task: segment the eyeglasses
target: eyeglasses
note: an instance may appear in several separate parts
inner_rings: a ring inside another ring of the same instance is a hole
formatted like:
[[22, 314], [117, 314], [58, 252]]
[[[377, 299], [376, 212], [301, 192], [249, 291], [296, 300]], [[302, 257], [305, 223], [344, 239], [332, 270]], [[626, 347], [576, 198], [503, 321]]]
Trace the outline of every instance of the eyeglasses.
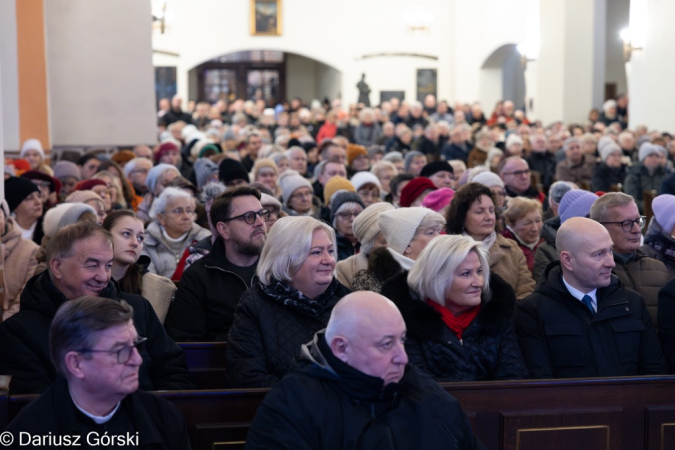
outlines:
[[238, 216], [232, 217], [228, 219], [221, 221], [224, 223], [232, 221], [238, 219], [243, 219], [247, 225], [251, 225], [255, 223], [257, 216], [261, 218], [263, 222], [268, 222], [270, 215], [270, 211], [266, 209], [263, 209], [257, 212], [250, 211]]
[[529, 176], [531, 172], [530, 169], [526, 169], [528, 170], [523, 170], [511, 172], [504, 172], [503, 175], [513, 175], [517, 177], [524, 176], [522, 175]]
[[633, 229], [633, 224], [637, 224], [640, 229], [642, 229], [646, 222], [646, 216], [640, 216], [634, 220], [627, 220], [619, 222], [599, 222], [602, 224], [621, 224], [622, 228], [624, 232], [631, 232]]
[[181, 208], [176, 208], [172, 210], [171, 211], [172, 214], [179, 216], [181, 216], [187, 213], [188, 215], [192, 215], [195, 211], [193, 209], [180, 207]]
[[342, 212], [337, 214], [340, 218], [344, 220], [348, 220], [353, 217], [357, 217], [360, 213], [361, 212], [350, 211], [352, 212], [348, 211], [346, 212]]
[[134, 169], [129, 172], [131, 174], [135, 173], [146, 174], [150, 171], [147, 169]]
[[50, 182], [39, 180], [31, 180], [35, 185], [41, 188], [50, 188], [51, 184]]
[[132, 345], [123, 347], [118, 350], [102, 350], [86, 349], [86, 348], [77, 350], [77, 352], [82, 353], [100, 353], [117, 354], [117, 364], [126, 364], [131, 357], [133, 349], [136, 348], [140, 354], [144, 349], [147, 339], [146, 337], [138, 337]]
[[309, 191], [304, 191], [306, 192], [299, 192], [292, 195], [291, 194], [291, 198], [298, 199], [300, 198], [311, 197], [313, 196], [313, 192]]

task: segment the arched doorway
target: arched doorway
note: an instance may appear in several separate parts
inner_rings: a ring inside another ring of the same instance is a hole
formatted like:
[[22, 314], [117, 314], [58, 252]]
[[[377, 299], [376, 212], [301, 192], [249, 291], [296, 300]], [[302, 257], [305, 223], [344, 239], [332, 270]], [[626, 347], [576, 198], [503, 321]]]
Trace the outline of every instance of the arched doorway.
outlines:
[[480, 81], [480, 89], [479, 89], [481, 101], [488, 110], [499, 100], [510, 100], [514, 102], [516, 109], [520, 109], [525, 110], [525, 100], [526, 96], [525, 81], [525, 73], [521, 61], [521, 55], [518, 51], [515, 44], [507, 44], [498, 48], [486, 59], [481, 68]]

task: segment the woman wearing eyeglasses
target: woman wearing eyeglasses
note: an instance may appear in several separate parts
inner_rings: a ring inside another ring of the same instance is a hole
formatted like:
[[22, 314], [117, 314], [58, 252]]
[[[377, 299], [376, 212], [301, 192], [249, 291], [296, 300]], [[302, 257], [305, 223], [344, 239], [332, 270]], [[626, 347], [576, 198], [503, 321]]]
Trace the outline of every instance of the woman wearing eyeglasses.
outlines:
[[195, 213], [195, 202], [193, 197], [188, 193], [180, 189], [168, 186], [153, 202], [150, 214], [152, 221], [147, 227], [143, 253], [151, 258], [151, 262], [147, 270], [175, 281], [181, 278], [189, 246], [211, 235], [211, 232], [194, 223]]
[[296, 171], [289, 169], [280, 175], [279, 182], [282, 191], [283, 201], [283, 210], [290, 216], [311, 216], [319, 219], [321, 207], [319, 199], [314, 196], [312, 186], [310, 182]]
[[354, 235], [353, 226], [354, 219], [364, 210], [365, 206], [359, 195], [352, 192], [345, 191], [334, 194], [331, 198], [331, 212], [330, 216], [333, 227], [336, 230], [338, 262], [346, 259], [353, 255], [359, 250], [360, 244], [358, 240]]
[[231, 386], [239, 388], [271, 387], [290, 369], [293, 359], [299, 354], [301, 345], [311, 340], [314, 333], [326, 326], [334, 305], [349, 291], [337, 281], [334, 275], [336, 260], [336, 242], [334, 230], [326, 224], [310, 217], [285, 217], [278, 220], [267, 236], [257, 268], [257, 275], [260, 280], [244, 293], [236, 309], [232, 327], [228, 333], [227, 372]]

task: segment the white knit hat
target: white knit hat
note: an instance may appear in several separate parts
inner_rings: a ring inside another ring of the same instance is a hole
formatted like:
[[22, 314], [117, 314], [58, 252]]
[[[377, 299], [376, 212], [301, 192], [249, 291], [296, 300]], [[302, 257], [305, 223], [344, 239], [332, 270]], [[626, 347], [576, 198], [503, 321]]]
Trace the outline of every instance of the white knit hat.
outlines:
[[276, 206], [280, 211], [282, 206], [281, 202], [274, 197], [270, 195], [263, 192], [261, 192], [261, 205], [264, 207], [272, 206]]
[[282, 191], [284, 206], [288, 206], [288, 202], [294, 192], [301, 187], [307, 187], [314, 192], [310, 182], [296, 171], [294, 170], [288, 169], [282, 173], [279, 178], [278, 183]]
[[523, 141], [521, 137], [515, 133], [511, 133], [507, 138], [505, 144], [505, 148], [507, 149], [512, 145], [516, 143], [523, 145]]
[[84, 212], [90, 212], [96, 216], [96, 212], [93, 207], [83, 203], [64, 203], [55, 206], [48, 210], [44, 217], [43, 224], [43, 229], [45, 236], [51, 238], [63, 227], [76, 223]]
[[26, 152], [30, 150], [35, 150], [40, 154], [43, 159], [45, 158], [45, 154], [41, 142], [37, 139], [27, 139], [23, 144], [20, 153], [20, 158], [23, 158]]
[[373, 174], [369, 172], [358, 172], [354, 174], [350, 180], [352, 184], [357, 191], [366, 184], [373, 184], [377, 186], [381, 191], [381, 184], [378, 178]]
[[504, 188], [505, 186], [503, 182], [500, 177], [496, 174], [489, 171], [485, 171], [480, 173], [469, 180], [473, 183], [478, 183], [483, 185], [487, 187], [499, 187]]
[[438, 214], [433, 210], [421, 207], [409, 207], [386, 211], [379, 214], [378, 219], [378, 225], [387, 240], [388, 247], [402, 255], [414, 237], [417, 230], [423, 219], [429, 214]]
[[667, 155], [665, 148], [659, 145], [653, 144], [649, 142], [645, 142], [640, 146], [639, 153], [639, 162], [643, 162], [646, 157], [652, 154], [661, 152], [663, 155]]
[[362, 245], [371, 241], [380, 231], [378, 223], [378, 217], [381, 212], [389, 211], [395, 209], [390, 203], [384, 202], [377, 202], [367, 207], [354, 219], [352, 227], [354, 235]]
[[607, 160], [607, 159], [612, 153], [617, 152], [621, 153], [623, 156], [623, 151], [619, 145], [612, 141], [607, 143], [602, 147], [598, 149], [599, 154], [603, 162]]

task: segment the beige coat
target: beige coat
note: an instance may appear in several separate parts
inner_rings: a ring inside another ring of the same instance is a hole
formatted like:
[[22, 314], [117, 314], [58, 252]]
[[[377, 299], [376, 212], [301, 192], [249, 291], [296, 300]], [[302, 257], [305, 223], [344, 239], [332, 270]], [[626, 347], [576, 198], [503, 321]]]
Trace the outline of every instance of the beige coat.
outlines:
[[492, 273], [496, 273], [514, 288], [518, 300], [521, 300], [533, 292], [536, 284], [531, 274], [528, 269], [525, 257], [515, 241], [506, 238], [498, 234], [497, 235], [495, 242], [490, 249], [489, 262], [490, 269]]
[[161, 323], [164, 324], [170, 305], [174, 297], [176, 289], [176, 285], [169, 279], [147, 271], [142, 277], [141, 295], [149, 301]]
[[11, 218], [7, 220], [7, 232], [1, 239], [0, 266], [2, 270], [3, 285], [4, 285], [2, 308], [2, 321], [6, 320], [14, 314], [19, 311], [20, 296], [27, 281], [32, 277], [37, 264], [36, 255], [39, 248], [37, 244], [32, 241], [21, 238], [21, 232], [15, 228], [13, 220]]
[[359, 271], [368, 269], [368, 259], [365, 254], [359, 253], [337, 263], [336, 268], [336, 275], [339, 282], [344, 286], [351, 290], [352, 290], [354, 277]]

